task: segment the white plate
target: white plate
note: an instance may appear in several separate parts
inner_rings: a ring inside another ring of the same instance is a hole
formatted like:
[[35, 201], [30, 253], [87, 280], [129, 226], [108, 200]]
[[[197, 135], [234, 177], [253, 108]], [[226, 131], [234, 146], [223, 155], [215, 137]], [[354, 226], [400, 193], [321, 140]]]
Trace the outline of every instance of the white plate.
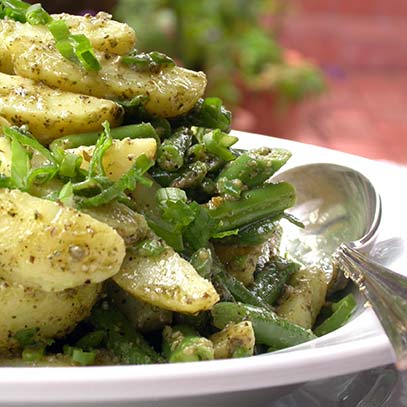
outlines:
[[[142, 400], [155, 400], [156, 405], [179, 405], [180, 397], [212, 395], [222, 407], [226, 404], [224, 393], [269, 388], [341, 375], [392, 363], [393, 357], [389, 343], [378, 321], [372, 311], [367, 308], [344, 327], [319, 339], [276, 353], [243, 359], [166, 365], [52, 368], [0, 368], [0, 404], [9, 406], [15, 403], [26, 406], [45, 403], [66, 405], [90, 403], [113, 406], [129, 402], [133, 405], [146, 405]], [[407, 228], [396, 215], [406, 203], [402, 203], [397, 185], [403, 185], [407, 175], [407, 170], [398, 166], [366, 159], [322, 148], [274, 138], [239, 132], [234, 133], [240, 137], [239, 147], [246, 148], [265, 146], [286, 147], [294, 153], [287, 167], [312, 162], [332, 162], [352, 167], [367, 175], [375, 184], [383, 198], [384, 213], [382, 238], [400, 235]], [[405, 258], [391, 265], [397, 269], [407, 262]]]

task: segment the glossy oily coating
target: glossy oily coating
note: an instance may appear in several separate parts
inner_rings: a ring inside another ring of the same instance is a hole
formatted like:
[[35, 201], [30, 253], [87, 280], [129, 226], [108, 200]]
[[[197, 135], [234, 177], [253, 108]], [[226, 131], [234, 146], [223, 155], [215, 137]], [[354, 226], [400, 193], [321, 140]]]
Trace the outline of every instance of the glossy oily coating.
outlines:
[[75, 209], [67, 207], [59, 203], [37, 198], [19, 190], [1, 189], [0, 194], [0, 276], [9, 282], [21, 284], [27, 287], [37, 288], [46, 291], [58, 291], [79, 286], [86, 283], [96, 283], [105, 280], [118, 272], [124, 257], [125, 247], [123, 239], [109, 226]]

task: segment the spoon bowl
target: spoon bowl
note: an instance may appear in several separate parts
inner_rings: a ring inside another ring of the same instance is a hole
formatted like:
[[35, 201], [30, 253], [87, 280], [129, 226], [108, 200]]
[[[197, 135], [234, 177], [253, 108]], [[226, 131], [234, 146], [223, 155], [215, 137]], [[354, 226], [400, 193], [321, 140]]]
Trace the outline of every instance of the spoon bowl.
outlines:
[[297, 203], [289, 212], [305, 224], [303, 229], [289, 223], [284, 224], [284, 231], [281, 249], [286, 252], [295, 260], [307, 266], [317, 264], [323, 269], [327, 277], [329, 291], [336, 291], [346, 286], [347, 278], [351, 278], [375, 311], [393, 347], [396, 356], [397, 366], [401, 369], [407, 369], [407, 278], [386, 268], [372, 260], [380, 225], [382, 209], [380, 197], [370, 180], [362, 174], [350, 168], [330, 163], [315, 163], [292, 168], [274, 177], [272, 181], [286, 181], [293, 184], [297, 192]]

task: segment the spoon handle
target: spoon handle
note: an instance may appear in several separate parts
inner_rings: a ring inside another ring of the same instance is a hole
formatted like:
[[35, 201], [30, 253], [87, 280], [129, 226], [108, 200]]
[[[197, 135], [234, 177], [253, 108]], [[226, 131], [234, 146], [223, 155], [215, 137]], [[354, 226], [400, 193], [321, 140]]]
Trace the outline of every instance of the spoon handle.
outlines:
[[407, 277], [392, 271], [374, 262], [361, 253], [357, 250], [346, 244], [342, 244], [337, 250], [334, 255], [334, 260], [344, 271], [345, 275], [353, 280], [372, 307], [380, 321], [393, 347], [394, 352], [396, 356], [396, 365], [399, 370], [407, 370]]

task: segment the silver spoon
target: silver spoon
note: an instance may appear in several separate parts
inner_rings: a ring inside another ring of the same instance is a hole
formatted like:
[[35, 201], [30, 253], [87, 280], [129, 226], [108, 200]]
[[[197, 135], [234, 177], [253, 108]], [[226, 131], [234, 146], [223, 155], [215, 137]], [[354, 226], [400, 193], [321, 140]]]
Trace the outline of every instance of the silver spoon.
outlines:
[[[306, 227], [302, 229], [288, 223], [284, 227], [282, 247], [294, 259], [306, 265], [318, 263], [324, 270], [328, 277], [332, 291], [346, 286], [345, 276], [353, 280], [372, 307], [379, 319], [394, 349], [397, 367], [402, 370], [407, 370], [407, 277], [390, 270], [372, 259], [381, 219], [381, 200], [373, 185], [365, 176], [350, 168], [328, 163], [316, 163], [293, 168], [279, 174], [273, 181], [288, 181], [297, 188], [297, 203], [289, 212], [301, 220]], [[382, 242], [380, 251], [376, 250], [376, 258], [377, 253], [390, 253], [394, 256], [401, 253], [403, 249], [402, 240], [392, 239], [389, 246]]]

